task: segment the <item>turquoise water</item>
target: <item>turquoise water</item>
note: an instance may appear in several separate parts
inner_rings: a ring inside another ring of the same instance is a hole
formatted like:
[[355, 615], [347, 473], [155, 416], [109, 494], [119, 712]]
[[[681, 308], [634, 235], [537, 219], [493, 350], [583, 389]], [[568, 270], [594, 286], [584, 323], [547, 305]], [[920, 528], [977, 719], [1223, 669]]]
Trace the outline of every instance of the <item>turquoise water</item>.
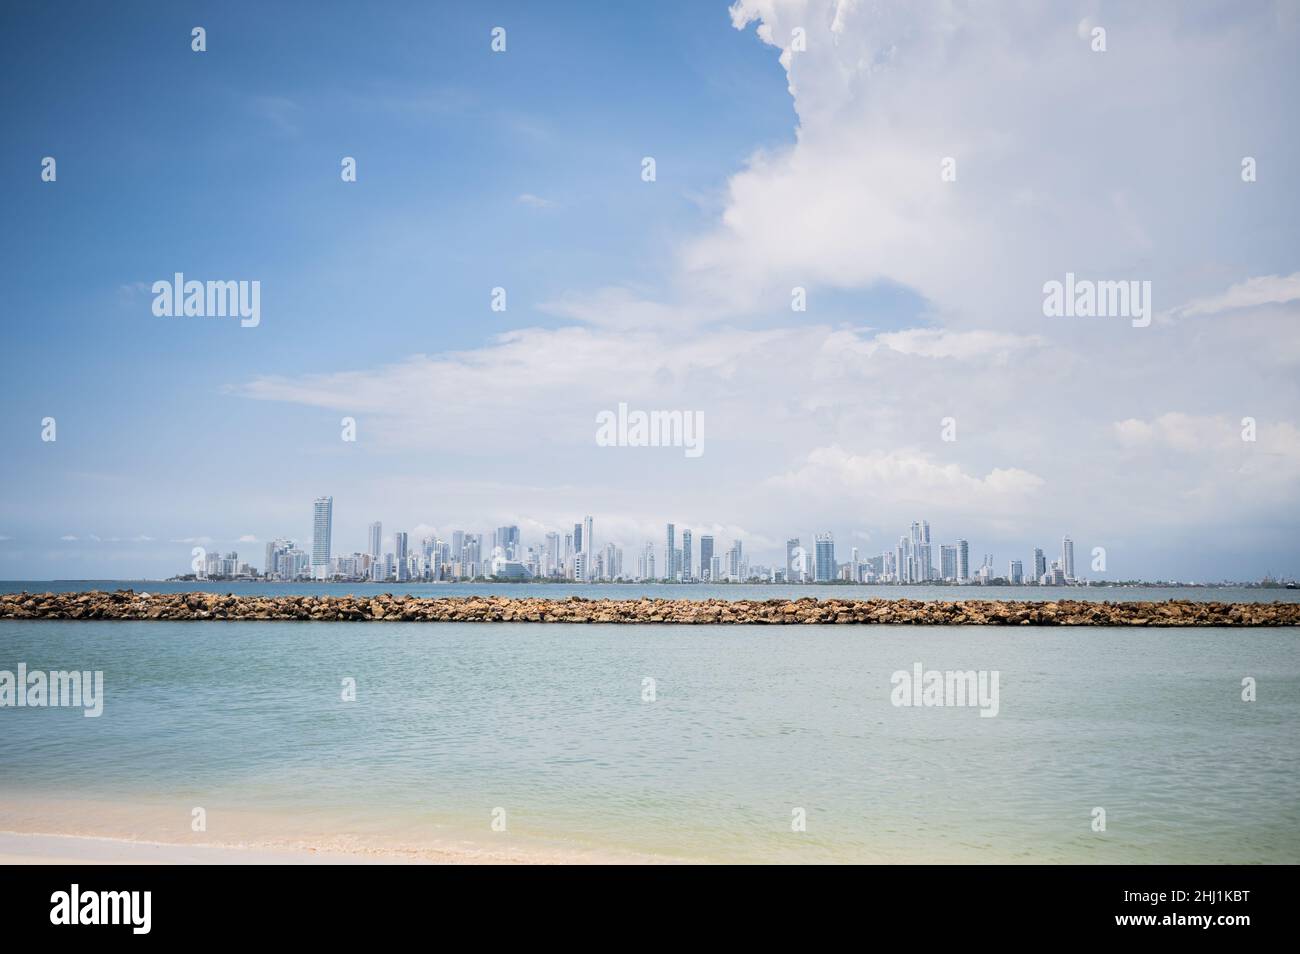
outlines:
[[[189, 805], [208, 805], [216, 838], [222, 811], [265, 813], [279, 829], [414, 844], [451, 835], [722, 861], [1299, 862], [1300, 851], [1300, 633], [1295, 629], [1241, 630], [668, 626], [13, 622], [0, 622], [0, 669], [103, 669], [104, 714], [90, 720], [75, 709], [0, 709], [0, 803], [55, 798], [150, 806], [150, 813], [188, 819]], [[903, 708], [890, 705], [890, 674], [919, 662], [927, 669], [999, 670], [1000, 713], [983, 719], [975, 708]], [[1239, 699], [1244, 676], [1258, 680], [1258, 702]], [[340, 680], [357, 679], [357, 702], [341, 701]], [[490, 832], [491, 811], [506, 809], [507, 833]], [[1091, 831], [1093, 807], [1107, 810], [1107, 832]], [[795, 808], [806, 812], [807, 832], [790, 831]], [[656, 701], [642, 701], [646, 676], [655, 679]], [[16, 826], [0, 806], [0, 828]], [[158, 834], [138, 823], [132, 836]]]
[[1171, 587], [1137, 586], [1089, 587], [909, 585], [664, 584], [660, 583], [588, 584], [383, 583], [379, 584], [339, 583], [103, 581], [0, 581], [0, 593], [29, 592], [76, 592], [96, 589], [107, 591], [130, 587], [137, 592], [165, 593], [199, 591], [253, 595], [355, 595], [406, 594], [428, 597], [473, 596], [479, 595], [563, 599], [574, 596], [590, 598], [624, 599], [650, 597], [673, 599], [795, 599], [799, 598], [955, 600], [959, 599], [1129, 601], [1152, 601], [1170, 599], [1234, 602], [1300, 602], [1300, 589], [1248, 587]]

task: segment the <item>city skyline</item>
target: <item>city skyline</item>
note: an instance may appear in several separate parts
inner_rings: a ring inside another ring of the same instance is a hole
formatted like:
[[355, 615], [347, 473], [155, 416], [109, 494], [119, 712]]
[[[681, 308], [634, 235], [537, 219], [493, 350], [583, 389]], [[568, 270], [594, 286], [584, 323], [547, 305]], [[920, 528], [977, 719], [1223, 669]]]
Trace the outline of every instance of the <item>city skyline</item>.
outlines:
[[[783, 560], [751, 559], [741, 539], [733, 539], [725, 551], [717, 552], [715, 536], [665, 522], [662, 545], [651, 541], [597, 540], [595, 517], [588, 515], [573, 523], [571, 531], [547, 530], [540, 541], [531, 542], [514, 523], [500, 526], [489, 534], [460, 528], [441, 532], [421, 525], [413, 551], [409, 531], [397, 530], [385, 538], [382, 520], [368, 523], [366, 549], [332, 553], [333, 497], [325, 496], [314, 499], [309, 550], [302, 547], [290, 535], [267, 540], [261, 567], [231, 551], [192, 549], [191, 574], [200, 579], [260, 578], [277, 581], [430, 582], [479, 579], [590, 582], [749, 582], [820, 583], [1069, 585], [1155, 579], [1112, 574], [1104, 547], [1091, 550], [1091, 573], [1077, 572], [1072, 536], [1062, 535], [1055, 560], [1042, 547], [1033, 547], [1029, 561], [1011, 554], [999, 569], [996, 554], [985, 552], [978, 566], [971, 564], [969, 540], [960, 537], [937, 546], [928, 520], [915, 521], [893, 549], [872, 553], [859, 545], [837, 552], [834, 531], [816, 531], [810, 551], [798, 536], [786, 538]], [[1225, 580], [1180, 580], [1185, 583], [1229, 582]], [[625, 562], [628, 550], [636, 553], [636, 563]]]

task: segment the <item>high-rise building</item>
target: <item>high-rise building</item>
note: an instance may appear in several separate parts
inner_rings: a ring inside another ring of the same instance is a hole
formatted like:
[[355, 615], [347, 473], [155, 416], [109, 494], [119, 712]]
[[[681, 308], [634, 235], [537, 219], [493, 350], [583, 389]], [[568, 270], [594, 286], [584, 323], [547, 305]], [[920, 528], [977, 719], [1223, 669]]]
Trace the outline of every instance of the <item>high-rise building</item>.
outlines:
[[666, 542], [664, 554], [664, 578], [668, 580], [676, 580], [675, 554], [676, 550], [675, 541], [675, 527], [674, 523], [667, 523], [666, 528]]
[[555, 532], [548, 532], [545, 538], [545, 551], [543, 573], [547, 576], [552, 576], [557, 573], [561, 565], [560, 535]]
[[742, 541], [736, 539], [727, 554], [725, 573], [728, 578], [734, 581], [743, 581], [746, 575]]
[[700, 569], [701, 577], [706, 580], [713, 580], [714, 540], [713, 535], [703, 535], [700, 539]]
[[323, 578], [328, 575], [331, 556], [332, 511], [332, 496], [316, 497], [313, 507], [313, 529], [312, 568], [313, 576]]
[[466, 577], [474, 578], [480, 575], [483, 570], [482, 548], [480, 535], [465, 533], [462, 549], [461, 574]]
[[957, 547], [953, 545], [940, 545], [940, 551], [941, 565], [940, 570], [941, 578], [948, 582], [956, 581], [957, 577], [958, 553]]
[[573, 532], [574, 550], [574, 554], [582, 552], [583, 548], [583, 528], [581, 523], [575, 523]]
[[969, 542], [963, 539], [959, 539], [957, 543], [957, 578], [958, 582], [968, 582], [970, 578], [969, 555]]
[[603, 578], [610, 580], [619, 580], [623, 574], [622, 566], [623, 556], [622, 548], [612, 542], [605, 545], [603, 556]]
[[409, 581], [408, 544], [408, 534], [404, 532], [395, 532], [394, 536], [395, 562], [396, 579], [400, 582]]
[[372, 559], [376, 559], [380, 556], [382, 539], [382, 524], [379, 520], [369, 524], [369, 545], [368, 552]]
[[1041, 548], [1034, 548], [1033, 555], [1034, 577], [1035, 582], [1042, 582], [1043, 577], [1047, 571], [1047, 566], [1044, 553]]
[[681, 551], [682, 555], [681, 568], [681, 578], [685, 581], [689, 581], [692, 577], [692, 531], [685, 529], [682, 533], [682, 544]]
[[1013, 585], [1019, 585], [1023, 583], [1023, 565], [1021, 561], [1017, 560], [1011, 560], [1009, 567], [1008, 580]]
[[495, 532], [494, 547], [500, 547], [506, 560], [517, 561], [520, 555], [520, 532], [518, 526], [500, 526]]
[[796, 580], [796, 573], [795, 562], [796, 552], [800, 546], [800, 542], [799, 538], [789, 538], [786, 542], [786, 582], [804, 582], [801, 580]]
[[1065, 582], [1075, 582], [1074, 546], [1072, 539], [1067, 535], [1063, 537], [1062, 546], [1062, 556], [1061, 565], [1064, 576]]
[[833, 534], [829, 531], [815, 535], [815, 582], [829, 582], [835, 579], [836, 574]]

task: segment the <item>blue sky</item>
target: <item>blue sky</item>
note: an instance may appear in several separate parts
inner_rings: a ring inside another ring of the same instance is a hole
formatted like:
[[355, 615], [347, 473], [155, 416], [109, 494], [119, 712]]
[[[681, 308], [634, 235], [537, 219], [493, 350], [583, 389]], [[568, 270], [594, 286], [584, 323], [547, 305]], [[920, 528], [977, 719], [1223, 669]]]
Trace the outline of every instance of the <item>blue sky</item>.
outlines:
[[[834, 528], [842, 548], [887, 549], [912, 519], [930, 518], [943, 542], [961, 535], [1002, 564], [1067, 534], [1117, 550], [1129, 575], [1236, 576], [1299, 572], [1292, 478], [1296, 477], [1296, 187], [1280, 171], [1295, 168], [1293, 27], [1275, 7], [1156, 6], [1141, 15], [1106, 5], [968, 21], [940, 6], [755, 3], [735, 19], [724, 4], [686, 2], [645, 10], [616, 4], [384, 4], [381, 9], [310, 4], [8, 4], [0, 17], [5, 132], [0, 167], [6, 307], [0, 577], [25, 578], [167, 575], [187, 566], [189, 541], [256, 554], [269, 536], [306, 537], [313, 496], [334, 493], [339, 547], [360, 550], [366, 522], [442, 534], [517, 521], [531, 540], [589, 514], [631, 551], [668, 521], [749, 541], [751, 553], [774, 556], [785, 537]], [[1041, 282], [1077, 265], [1079, 272], [1156, 279], [1164, 309], [1223, 299], [1146, 336], [1044, 324], [1032, 310]], [[619, 403], [702, 409], [711, 425], [705, 458], [592, 447], [593, 414]], [[154, 317], [148, 285], [179, 270], [193, 278], [261, 281], [262, 324]], [[957, 201], [889, 175], [930, 164], [931, 146], [958, 151], [968, 191]], [[1264, 460], [1199, 456], [1247, 414], [1260, 418]], [[788, 74], [755, 22], [786, 40], [791, 23], [808, 24], [812, 47]], [[1112, 50], [1090, 59], [1078, 24], [1111, 10]], [[1235, 167], [1247, 151], [1261, 152], [1261, 181], [1244, 194]], [[938, 418], [953, 412], [963, 424], [957, 448], [934, 445]], [[1272, 279], [1272, 291], [1239, 315], [1242, 283]], [[1249, 94], [1217, 82], [1244, 63], [1254, 72]], [[791, 316], [789, 286], [809, 287], [810, 314]], [[340, 415], [358, 417], [361, 440], [339, 441]], [[491, 287], [508, 288], [508, 312], [488, 310]], [[57, 183], [40, 181], [41, 157], [58, 159]], [[358, 182], [340, 181], [341, 157], [357, 158]], [[491, 53], [489, 30], [507, 28], [507, 52]], [[656, 157], [658, 182], [639, 181], [644, 155]], [[58, 441], [39, 441], [43, 417], [57, 418]], [[193, 26], [207, 28], [207, 52], [189, 49]], [[1221, 340], [1224, 313], [1250, 331]]]

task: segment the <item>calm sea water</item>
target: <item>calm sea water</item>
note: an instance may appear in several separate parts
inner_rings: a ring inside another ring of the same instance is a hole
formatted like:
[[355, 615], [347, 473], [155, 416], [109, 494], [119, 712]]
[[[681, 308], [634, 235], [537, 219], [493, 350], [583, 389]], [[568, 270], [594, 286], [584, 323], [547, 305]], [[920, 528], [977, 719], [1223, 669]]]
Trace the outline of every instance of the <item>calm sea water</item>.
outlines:
[[201, 591], [250, 595], [378, 595], [387, 593], [434, 597], [479, 595], [562, 599], [572, 596], [613, 599], [652, 597], [672, 599], [794, 599], [801, 598], [954, 600], [958, 599], [1132, 601], [1184, 600], [1254, 602], [1300, 602], [1300, 589], [1245, 587], [1177, 587], [1123, 586], [1101, 587], [849, 585], [678, 584], [646, 583], [580, 585], [576, 584], [392, 583], [335, 583], [181, 582], [100, 580], [96, 581], [0, 581], [0, 593], [33, 592], [111, 591], [122, 588], [161, 593]]
[[[0, 622], [0, 668], [103, 669], [105, 713], [95, 720], [69, 709], [0, 709], [0, 829], [53, 830], [38, 808], [49, 799], [85, 803], [76, 831], [163, 839], [188, 830], [191, 805], [207, 808], [210, 839], [228, 842], [274, 834], [320, 844], [420, 845], [448, 838], [729, 861], [1300, 862], [1300, 630], [994, 628], [593, 626], [72, 622]], [[890, 674], [919, 662], [927, 669], [999, 670], [999, 715], [982, 719], [975, 708], [902, 708], [890, 704]], [[1241, 701], [1241, 680], [1257, 679], [1258, 702]], [[344, 677], [356, 678], [357, 702], [341, 701]], [[495, 808], [506, 809], [507, 832], [490, 831]], [[1090, 829], [1096, 807], [1106, 809], [1106, 832]], [[790, 830], [794, 810], [806, 812], [807, 832]], [[643, 701], [644, 678], [655, 679], [655, 701]], [[118, 817], [112, 807], [140, 806]]]

